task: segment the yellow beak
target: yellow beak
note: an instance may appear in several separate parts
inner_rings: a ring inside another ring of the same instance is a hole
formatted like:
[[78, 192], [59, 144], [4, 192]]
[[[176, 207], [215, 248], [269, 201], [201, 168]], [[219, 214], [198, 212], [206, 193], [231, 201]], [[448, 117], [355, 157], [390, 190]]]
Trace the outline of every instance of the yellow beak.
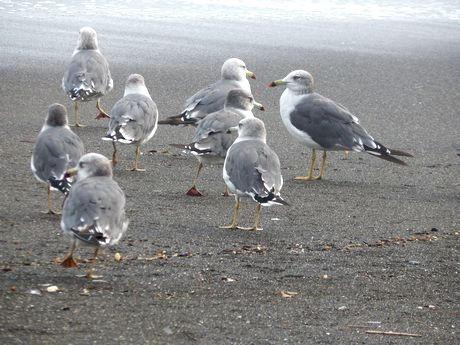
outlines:
[[284, 85], [286, 84], [281, 78], [280, 80], [276, 80], [272, 82], [267, 86], [269, 87], [275, 87], [280, 85]]
[[262, 111], [265, 111], [265, 107], [261, 103], [254, 101], [253, 103], [255, 107]]
[[248, 70], [246, 72], [246, 77], [253, 79], [256, 79], [255, 73], [252, 72]]
[[78, 168], [74, 167], [75, 168], [68, 169], [65, 174], [65, 177], [71, 177], [76, 175], [78, 171]]

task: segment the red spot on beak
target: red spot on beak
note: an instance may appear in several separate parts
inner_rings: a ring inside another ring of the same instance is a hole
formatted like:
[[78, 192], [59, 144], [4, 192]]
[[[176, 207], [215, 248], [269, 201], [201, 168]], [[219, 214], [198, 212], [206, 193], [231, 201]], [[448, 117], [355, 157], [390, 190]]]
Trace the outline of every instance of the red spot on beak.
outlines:
[[252, 74], [250, 78], [255, 80], [256, 78], [255, 74], [253, 74], [253, 76]]
[[268, 86], [269, 87], [276, 87], [277, 86], [275, 82], [271, 82]]

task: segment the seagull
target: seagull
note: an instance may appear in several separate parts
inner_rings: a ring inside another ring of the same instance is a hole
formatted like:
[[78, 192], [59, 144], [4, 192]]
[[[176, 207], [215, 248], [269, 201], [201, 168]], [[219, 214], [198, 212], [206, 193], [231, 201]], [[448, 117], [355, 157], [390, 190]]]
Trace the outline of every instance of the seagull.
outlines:
[[79, 102], [85, 102], [97, 100], [96, 107], [100, 112], [96, 119], [110, 117], [102, 108], [100, 104], [100, 98], [105, 95], [113, 89], [113, 82], [109, 68], [109, 64], [98, 48], [98, 43], [96, 31], [89, 27], [82, 27], [79, 32], [79, 37], [77, 45], [74, 51], [69, 65], [62, 80], [62, 87], [64, 91], [74, 103], [75, 119], [75, 126], [82, 127], [79, 121]]
[[[192, 153], [198, 159], [199, 163], [196, 175], [193, 181], [193, 185], [186, 194], [190, 196], [202, 196], [201, 192], [196, 188], [196, 183], [199, 176], [200, 172], [204, 165], [223, 165], [227, 151], [236, 139], [236, 133], [228, 131], [237, 125], [241, 119], [254, 117], [252, 110], [254, 106], [254, 99], [251, 93], [243, 89], [233, 89], [228, 94], [225, 102], [224, 109], [210, 114], [198, 121], [194, 136], [191, 143], [187, 145], [179, 145], [173, 144], [172, 146], [184, 149]], [[228, 196], [228, 191], [226, 187], [223, 195]]]
[[[233, 89], [239, 88], [251, 93], [250, 83], [246, 78], [256, 79], [255, 74], [247, 69], [246, 64], [241, 60], [237, 58], [230, 58], [224, 62], [221, 71], [221, 79], [198, 92], [186, 100], [183, 111], [178, 115], [172, 116], [158, 122], [159, 124], [180, 125], [196, 125], [196, 122], [209, 114], [223, 109], [226, 97], [229, 91]], [[263, 105], [255, 101], [254, 105], [264, 111]]]
[[[238, 125], [238, 137], [228, 151], [225, 160], [223, 170], [223, 177], [226, 184], [231, 192], [235, 193], [235, 202], [231, 224], [220, 227], [228, 229], [263, 230], [260, 226], [260, 214], [261, 206], [270, 206], [275, 204], [284, 205], [289, 205], [281, 198], [280, 193], [283, 183], [278, 156], [266, 143], [266, 132], [264, 124], [261, 120], [254, 117], [241, 120]], [[255, 218], [254, 225], [248, 228], [240, 227], [237, 225], [239, 213], [241, 197], [251, 197], [253, 201], [257, 203], [255, 213]]]
[[78, 161], [84, 152], [84, 146], [81, 140], [68, 126], [67, 111], [63, 105], [56, 103], [49, 106], [45, 122], [37, 138], [33, 151], [31, 162], [31, 169], [37, 180], [46, 184], [48, 200], [48, 214], [59, 214], [52, 209], [51, 191], [59, 188], [54, 188], [54, 183], [60, 181], [65, 184], [65, 180], [64, 175], [67, 170], [76, 166]]
[[129, 222], [125, 215], [125, 195], [118, 185], [112, 178], [112, 171], [111, 162], [104, 156], [97, 153], [88, 153], [81, 157], [76, 168], [68, 170], [67, 174], [71, 176], [77, 174], [77, 181], [72, 187], [68, 196], [65, 201], [61, 221], [61, 227], [64, 233], [72, 239], [71, 246], [68, 254], [61, 264], [65, 267], [76, 267], [77, 265], [73, 257], [77, 242], [95, 247], [95, 251], [89, 267], [85, 277], [90, 278], [97, 278], [93, 274], [93, 267], [100, 249], [118, 242], [127, 229]]
[[131, 171], [145, 171], [145, 169], [139, 169], [138, 164], [140, 153], [140, 145], [151, 139], [157, 130], [158, 114], [158, 110], [155, 103], [152, 99], [146, 86], [143, 76], [139, 74], [131, 74], [127, 80], [125, 88], [124, 97], [117, 102], [113, 107], [111, 111], [111, 117], [109, 123], [109, 127], [106, 136], [101, 139], [105, 140], [112, 141], [113, 145], [112, 164], [117, 164], [115, 142], [120, 142], [124, 144], [136, 144], [135, 160]]
[[[303, 144], [312, 149], [311, 161], [308, 175], [296, 177], [297, 180], [317, 180], [323, 178], [327, 151], [346, 151], [365, 152], [385, 160], [402, 165], [408, 165], [394, 156], [414, 157], [410, 154], [399, 150], [390, 149], [375, 140], [368, 133], [365, 128], [360, 125], [358, 118], [343, 106], [313, 91], [314, 81], [312, 76], [309, 72], [302, 70], [295, 70], [288, 74], [285, 78], [271, 82], [268, 87], [274, 87], [280, 85], [287, 85], [280, 98], [280, 112], [282, 120], [289, 133]], [[313, 174], [316, 157], [316, 150], [323, 150], [322, 160], [318, 176]]]

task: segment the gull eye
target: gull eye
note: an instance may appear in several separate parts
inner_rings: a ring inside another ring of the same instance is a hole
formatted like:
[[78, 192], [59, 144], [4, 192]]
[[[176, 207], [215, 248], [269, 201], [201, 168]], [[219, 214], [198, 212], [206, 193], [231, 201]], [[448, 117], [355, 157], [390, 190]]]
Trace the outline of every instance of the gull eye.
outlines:
[[238, 125], [239, 128], [242, 128], [243, 126], [242, 122], [241, 124], [240, 122]]
[[298, 80], [302, 78], [298, 75], [296, 75], [292, 78], [295, 80]]
[[84, 163], [83, 162], [79, 162], [79, 168], [83, 168], [84, 167]]

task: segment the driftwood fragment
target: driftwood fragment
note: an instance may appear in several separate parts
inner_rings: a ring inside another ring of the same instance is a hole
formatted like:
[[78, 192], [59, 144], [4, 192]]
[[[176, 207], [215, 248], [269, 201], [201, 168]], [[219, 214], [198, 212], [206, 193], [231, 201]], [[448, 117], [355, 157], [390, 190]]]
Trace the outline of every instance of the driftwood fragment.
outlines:
[[401, 332], [385, 331], [373, 330], [366, 330], [365, 332], [368, 334], [388, 335], [397, 336], [417, 337], [422, 337], [420, 336], [422, 335], [418, 334], [409, 333]]

